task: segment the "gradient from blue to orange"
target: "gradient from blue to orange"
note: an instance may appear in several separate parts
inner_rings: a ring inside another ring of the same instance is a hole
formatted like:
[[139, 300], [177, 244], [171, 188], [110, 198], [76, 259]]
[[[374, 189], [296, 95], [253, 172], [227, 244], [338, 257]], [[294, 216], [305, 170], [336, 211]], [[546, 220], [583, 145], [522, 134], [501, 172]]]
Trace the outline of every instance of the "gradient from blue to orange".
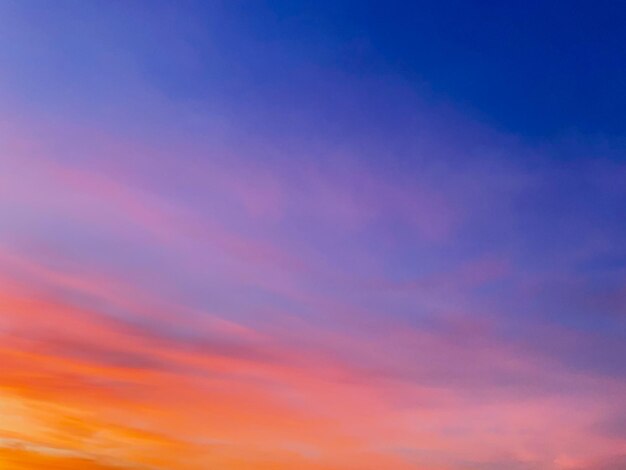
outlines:
[[442, 7], [420, 2], [187, 2], [7, 1], [0, 2], [0, 469], [221, 469], [614, 470], [626, 468], [626, 102], [625, 11], [615, 2], [519, 3], [452, 2]]

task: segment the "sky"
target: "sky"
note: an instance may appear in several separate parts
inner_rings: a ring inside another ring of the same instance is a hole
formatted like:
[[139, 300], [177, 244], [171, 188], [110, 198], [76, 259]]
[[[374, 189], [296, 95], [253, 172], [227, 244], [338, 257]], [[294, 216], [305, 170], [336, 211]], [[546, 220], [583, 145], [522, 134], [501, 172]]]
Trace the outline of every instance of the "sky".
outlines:
[[626, 467], [626, 27], [626, 6], [611, 1], [527, 2], [272, 1], [79, 1], [5, 0], [0, 3], [0, 469], [189, 470], [618, 470]]

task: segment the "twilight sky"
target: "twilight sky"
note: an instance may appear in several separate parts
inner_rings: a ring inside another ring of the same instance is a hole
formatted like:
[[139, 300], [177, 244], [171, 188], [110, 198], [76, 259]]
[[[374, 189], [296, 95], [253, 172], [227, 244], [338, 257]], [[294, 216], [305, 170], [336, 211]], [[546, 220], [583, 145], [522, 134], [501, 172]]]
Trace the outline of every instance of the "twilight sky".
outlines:
[[626, 8], [612, 1], [531, 2], [263, 1], [7, 0], [0, 1], [0, 470], [64, 469], [131, 470], [618, 470], [626, 468]]

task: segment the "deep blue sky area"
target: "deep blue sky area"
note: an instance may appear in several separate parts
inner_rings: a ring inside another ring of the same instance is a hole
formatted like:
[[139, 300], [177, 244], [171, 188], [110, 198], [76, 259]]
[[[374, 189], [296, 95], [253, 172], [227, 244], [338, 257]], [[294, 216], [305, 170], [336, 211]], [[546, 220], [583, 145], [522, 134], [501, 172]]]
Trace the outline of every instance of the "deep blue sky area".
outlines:
[[345, 2], [327, 1], [295, 2], [276, 0], [252, 4], [245, 2], [227, 6], [260, 35], [293, 42], [294, 47], [319, 51], [352, 71], [396, 73], [415, 83], [422, 83], [435, 97], [449, 100], [493, 126], [529, 139], [546, 139], [574, 134], [616, 137], [626, 135], [626, 3], [617, 1], [527, 1], [522, 2], [448, 1], [444, 2], [358, 1]]
[[[520, 136], [525, 141], [552, 141], [570, 137], [619, 140], [626, 136], [626, 1], [497, 2], [452, 0], [444, 2], [402, 1], [290, 1], [282, 0], [203, 2], [194, 1], [174, 3], [164, 1], [146, 2], [64, 2], [56, 4], [9, 2], [2, 7], [9, 12], [20, 10], [21, 25], [8, 25], [20, 31], [19, 45], [7, 52], [25, 71], [45, 67], [47, 82], [73, 96], [75, 87], [85, 87], [106, 77], [85, 75], [94, 70], [100, 52], [115, 49], [123, 57], [125, 48], [133, 51], [134, 58], [168, 95], [206, 99], [207, 89], [219, 97], [248, 101], [281, 92], [287, 100], [318, 93], [315, 77], [302, 79], [306, 67], [329, 67], [352, 77], [381, 77], [396, 76], [417, 89], [420, 96], [430, 98], [436, 103], [449, 103], [464, 114], [499, 131]], [[37, 100], [48, 99], [47, 87], [23, 73], [17, 75], [17, 86], [29, 87], [25, 93]], [[55, 52], [41, 45], [34, 49], [29, 31], [31, 27], [65, 45]], [[184, 57], [188, 44], [203, 62], [189, 65]], [[71, 62], [74, 74], [86, 73], [74, 83], [68, 83], [65, 76]], [[107, 77], [104, 89], [115, 87], [115, 80]], [[265, 110], [269, 103], [256, 103]], [[102, 96], [102, 86], [93, 95]], [[28, 54], [39, 54], [34, 62]]]

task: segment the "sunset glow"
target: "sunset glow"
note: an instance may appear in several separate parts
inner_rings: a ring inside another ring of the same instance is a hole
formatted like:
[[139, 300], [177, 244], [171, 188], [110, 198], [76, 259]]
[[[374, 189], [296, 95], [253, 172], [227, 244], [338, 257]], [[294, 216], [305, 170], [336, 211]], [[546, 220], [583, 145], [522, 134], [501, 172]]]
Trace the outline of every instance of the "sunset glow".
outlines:
[[23, 1], [0, 1], [0, 470], [64, 469], [191, 470], [617, 470], [626, 468], [626, 159], [626, 97], [611, 84], [626, 83], [625, 13], [590, 5], [572, 12], [478, 7], [481, 2], [454, 2], [454, 8], [373, 2], [313, 2]]

